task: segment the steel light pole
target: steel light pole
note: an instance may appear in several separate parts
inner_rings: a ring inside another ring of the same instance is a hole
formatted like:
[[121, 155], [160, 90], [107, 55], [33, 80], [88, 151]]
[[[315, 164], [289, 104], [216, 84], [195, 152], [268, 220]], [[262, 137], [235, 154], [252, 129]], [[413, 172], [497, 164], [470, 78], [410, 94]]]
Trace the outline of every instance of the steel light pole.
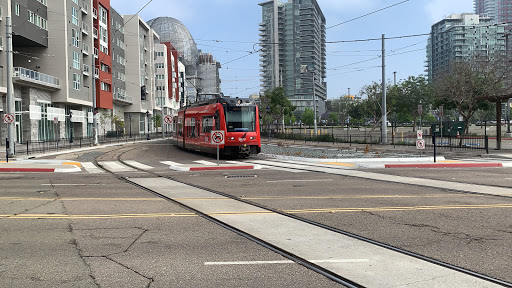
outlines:
[[270, 142], [270, 118], [268, 118], [269, 114], [270, 114], [270, 110], [271, 110], [270, 106], [267, 105], [266, 110], [267, 114], [268, 128], [268, 142]]
[[147, 140], [150, 140], [150, 114], [148, 110], [146, 111], [147, 121], [148, 129]]
[[69, 114], [70, 124], [70, 138], [69, 143], [73, 143], [73, 130], [74, 126], [73, 128], [72, 115], [73, 114], [70, 110]]
[[132, 120], [131, 122], [132, 115], [128, 115], [129, 121], [130, 122], [129, 125], [130, 123], [129, 137], [132, 138], [132, 129], [131, 131], [132, 127]]

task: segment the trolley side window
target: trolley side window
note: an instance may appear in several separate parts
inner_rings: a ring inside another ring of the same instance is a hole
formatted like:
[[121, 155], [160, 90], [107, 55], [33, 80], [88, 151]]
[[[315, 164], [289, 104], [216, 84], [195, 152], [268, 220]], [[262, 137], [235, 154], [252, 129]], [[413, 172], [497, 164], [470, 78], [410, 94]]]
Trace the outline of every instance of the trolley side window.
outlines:
[[240, 107], [242, 106], [231, 107], [227, 106], [225, 111], [226, 113], [226, 124], [228, 132], [255, 132], [255, 107]]
[[183, 127], [182, 118], [178, 118], [178, 130], [179, 136], [183, 136]]
[[202, 121], [202, 132], [205, 133], [210, 133], [212, 130], [212, 126], [213, 128], [214, 124], [213, 116], [203, 116]]

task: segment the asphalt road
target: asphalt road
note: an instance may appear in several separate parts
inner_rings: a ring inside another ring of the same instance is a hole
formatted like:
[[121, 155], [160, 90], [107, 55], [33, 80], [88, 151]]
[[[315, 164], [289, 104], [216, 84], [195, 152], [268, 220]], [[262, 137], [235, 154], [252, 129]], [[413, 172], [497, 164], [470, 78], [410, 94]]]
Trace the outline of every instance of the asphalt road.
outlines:
[[[280, 262], [286, 258], [196, 215], [192, 211], [125, 182], [108, 173], [94, 174], [84, 171], [79, 173], [52, 174], [36, 173], [18, 174], [8, 173], [0, 174], [0, 228], [3, 232], [0, 241], [0, 287], [324, 287], [339, 286], [330, 280], [300, 265]], [[304, 218], [512, 283], [510, 268], [512, 261], [512, 222], [510, 215], [511, 198], [458, 192], [412, 185], [408, 185], [314, 172], [295, 172], [272, 169], [227, 171], [178, 172], [170, 170], [159, 161], [188, 162], [200, 160], [215, 161], [213, 156], [189, 153], [158, 142], [151, 142], [68, 154], [51, 157], [86, 162], [96, 159], [102, 161], [133, 160], [154, 167], [151, 171], [187, 183], [221, 192]], [[442, 169], [371, 170], [371, 172], [463, 182], [510, 187], [509, 168]], [[135, 171], [123, 173], [124, 178], [147, 177], [147, 173]]]

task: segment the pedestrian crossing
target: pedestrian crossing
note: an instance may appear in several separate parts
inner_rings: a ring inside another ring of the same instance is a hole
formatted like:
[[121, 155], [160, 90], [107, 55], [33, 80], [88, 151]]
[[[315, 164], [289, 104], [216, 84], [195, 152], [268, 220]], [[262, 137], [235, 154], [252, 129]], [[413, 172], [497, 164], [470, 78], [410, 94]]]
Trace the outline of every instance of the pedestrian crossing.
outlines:
[[[99, 174], [106, 173], [105, 170], [115, 173], [122, 172], [140, 172], [140, 170], [149, 171], [156, 169], [171, 169], [180, 171], [180, 169], [172, 169], [186, 166], [217, 166], [217, 162], [202, 160], [184, 162], [166, 161], [159, 161], [159, 163], [153, 166], [133, 160], [125, 160], [124, 163], [117, 161], [99, 161], [97, 165], [92, 162], [81, 162], [82, 171], [91, 174]], [[298, 173], [302, 173], [306, 171], [289, 168], [272, 166], [273, 160], [269, 160], [267, 161], [220, 161], [219, 165], [253, 165], [257, 164], [261, 169], [268, 170], [277, 170]]]

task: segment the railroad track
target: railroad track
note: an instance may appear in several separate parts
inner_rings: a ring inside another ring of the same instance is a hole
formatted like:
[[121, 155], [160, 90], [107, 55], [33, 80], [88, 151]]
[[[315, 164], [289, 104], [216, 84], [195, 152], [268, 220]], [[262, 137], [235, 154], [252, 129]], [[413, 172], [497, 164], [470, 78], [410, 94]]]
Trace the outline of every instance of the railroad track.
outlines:
[[[226, 198], [258, 208], [268, 212], [286, 217], [324, 230], [351, 238], [372, 245], [429, 263], [443, 268], [479, 279], [483, 280], [492, 287], [491, 283], [504, 287], [512, 287], [512, 284], [489, 276], [447, 263], [422, 255], [370, 239], [320, 223], [313, 221], [275, 209], [271, 208], [243, 199], [222, 192], [177, 180], [169, 176], [162, 175], [138, 168], [123, 160], [122, 156], [126, 153], [136, 148], [109, 151], [106, 155], [100, 155], [94, 159], [94, 164], [123, 181], [126, 182], [195, 213], [203, 218], [258, 244], [277, 253], [286, 258], [293, 261], [326, 277], [337, 283], [349, 287], [374, 287], [372, 286], [365, 286], [351, 279], [345, 277], [311, 261], [278, 246], [262, 238], [247, 232], [219, 219], [210, 213], [206, 213], [197, 208], [193, 207], [166, 195], [162, 192], [137, 182], [135, 178], [128, 178], [124, 172], [116, 173], [108, 170], [99, 163], [98, 159], [106, 156], [116, 158], [120, 162], [138, 171], [146, 173], [151, 177], [165, 179], [195, 188], [209, 193], [213, 193]], [[309, 171], [310, 168], [302, 166], [302, 168], [290, 168]], [[144, 174], [137, 174], [138, 179]]]

